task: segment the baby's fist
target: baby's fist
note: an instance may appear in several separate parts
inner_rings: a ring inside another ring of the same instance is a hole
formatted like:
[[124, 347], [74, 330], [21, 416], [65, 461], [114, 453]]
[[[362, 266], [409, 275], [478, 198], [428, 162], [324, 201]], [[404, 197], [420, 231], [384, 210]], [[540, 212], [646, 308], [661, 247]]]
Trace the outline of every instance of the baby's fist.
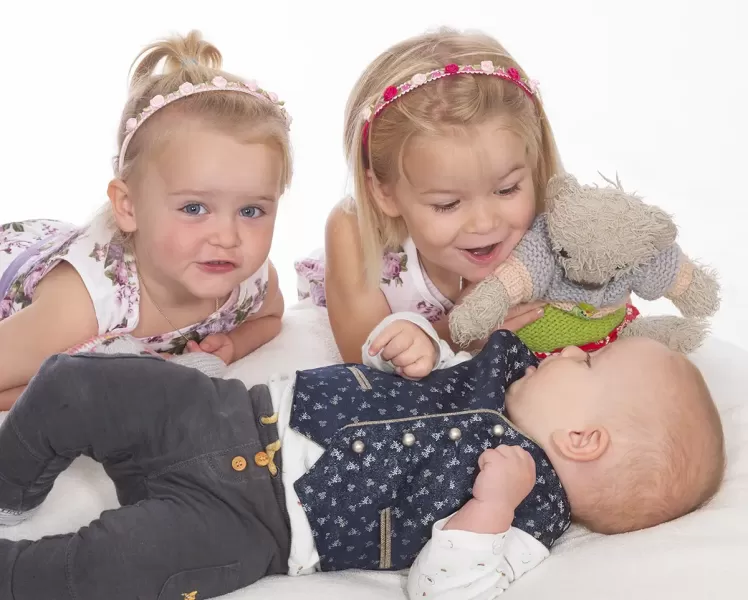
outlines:
[[411, 379], [419, 379], [428, 375], [433, 370], [437, 356], [437, 348], [431, 338], [417, 325], [407, 320], [396, 320], [389, 325], [374, 339], [369, 348], [370, 355], [375, 356], [381, 352], [381, 358], [386, 361], [391, 362], [397, 373]]
[[502, 445], [494, 449], [488, 449], [481, 454], [478, 461], [480, 471], [473, 487], [473, 497], [483, 503], [500, 505], [505, 508], [513, 510], [519, 505], [530, 492], [534, 486], [536, 477], [536, 468], [532, 456], [525, 450], [518, 446], [508, 446]]

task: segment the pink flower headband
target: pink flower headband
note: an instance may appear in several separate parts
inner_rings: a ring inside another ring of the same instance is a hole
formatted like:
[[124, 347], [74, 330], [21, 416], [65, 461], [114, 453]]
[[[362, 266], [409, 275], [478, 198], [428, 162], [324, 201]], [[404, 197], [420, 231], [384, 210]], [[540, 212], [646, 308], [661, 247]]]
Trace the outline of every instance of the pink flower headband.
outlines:
[[446, 77], [459, 74], [485, 75], [497, 77], [513, 83], [519, 87], [531, 98], [535, 97], [538, 93], [538, 82], [534, 80], [526, 80], [522, 79], [517, 69], [513, 68], [505, 69], [494, 65], [492, 61], [486, 60], [477, 65], [466, 65], [448, 64], [442, 69], [437, 69], [425, 74], [421, 73], [412, 76], [410, 80], [395, 86], [388, 86], [373, 107], [366, 107], [362, 112], [362, 116], [365, 122], [363, 126], [362, 137], [362, 144], [366, 148], [368, 141], [369, 130], [371, 122], [381, 113], [384, 108], [407, 93], [427, 83]]
[[270, 103], [278, 107], [286, 122], [289, 127], [291, 123], [291, 118], [287, 111], [283, 108], [284, 102], [279, 100], [276, 94], [262, 89], [253, 81], [241, 82], [230, 82], [221, 76], [216, 76], [208, 83], [193, 84], [189, 82], [182, 83], [178, 90], [164, 96], [159, 94], [150, 99], [149, 105], [138, 116], [128, 119], [125, 126], [127, 133], [120, 150], [118, 160], [118, 169], [121, 174], [123, 167], [127, 148], [135, 133], [142, 124], [157, 111], [167, 105], [177, 100], [199, 93], [215, 91], [228, 91], [244, 93]]

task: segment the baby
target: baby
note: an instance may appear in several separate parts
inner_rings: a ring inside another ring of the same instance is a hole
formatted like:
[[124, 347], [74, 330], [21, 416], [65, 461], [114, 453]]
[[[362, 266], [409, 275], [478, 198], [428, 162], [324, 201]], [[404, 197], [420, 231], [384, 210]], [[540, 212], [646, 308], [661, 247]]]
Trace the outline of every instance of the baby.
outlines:
[[[94, 600], [106, 589], [107, 600], [209, 598], [223, 595], [268, 575], [358, 568], [392, 570], [410, 567], [408, 591], [410, 598], [491, 598], [543, 560], [574, 518], [597, 532], [616, 533], [648, 527], [677, 518], [703, 505], [718, 489], [725, 464], [720, 419], [699, 371], [685, 358], [648, 339], [623, 339], [591, 356], [573, 347], [540, 363], [512, 332], [497, 331], [478, 355], [454, 354], [423, 317], [401, 312], [389, 316], [374, 330], [363, 348], [366, 365], [344, 364], [298, 372], [294, 380], [281, 375], [248, 390], [240, 381], [210, 377], [199, 370], [151, 356], [123, 355], [122, 340], [108, 340], [105, 354], [57, 355], [47, 360], [0, 428], [0, 517], [9, 525], [26, 517], [43, 502], [58, 475], [81, 453], [100, 461], [114, 482], [121, 505], [74, 534], [48, 537], [36, 542], [0, 540], [0, 598], [11, 600], [34, 600], [47, 597]], [[407, 378], [391, 372], [407, 369]]]

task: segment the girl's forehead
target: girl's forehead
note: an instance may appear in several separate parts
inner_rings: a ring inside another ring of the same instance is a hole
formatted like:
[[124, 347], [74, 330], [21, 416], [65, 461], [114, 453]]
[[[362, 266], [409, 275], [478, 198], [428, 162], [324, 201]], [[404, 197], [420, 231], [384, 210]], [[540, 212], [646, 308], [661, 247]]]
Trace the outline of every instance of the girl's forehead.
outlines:
[[489, 134], [477, 132], [473, 135], [455, 136], [419, 136], [413, 139], [406, 149], [403, 159], [403, 173], [412, 186], [424, 191], [478, 179], [489, 179], [497, 181], [504, 179], [514, 172], [527, 166], [526, 144], [522, 138], [508, 129], [499, 129]]

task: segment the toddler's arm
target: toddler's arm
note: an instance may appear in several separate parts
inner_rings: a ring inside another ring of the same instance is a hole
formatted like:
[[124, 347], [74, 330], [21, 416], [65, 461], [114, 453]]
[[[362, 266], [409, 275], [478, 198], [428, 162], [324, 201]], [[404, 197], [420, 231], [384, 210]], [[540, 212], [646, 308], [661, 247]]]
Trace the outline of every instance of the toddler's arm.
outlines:
[[239, 360], [273, 339], [280, 333], [282, 317], [284, 312], [284, 299], [279, 288], [277, 272], [270, 262], [268, 268], [268, 291], [262, 306], [259, 311], [247, 317], [246, 321], [227, 334], [233, 345], [233, 356], [229, 363]]
[[25, 386], [49, 356], [61, 352], [98, 334], [98, 324], [90, 295], [76, 270], [66, 262], [62, 262], [45, 276], [37, 286], [32, 304], [19, 312], [0, 322], [0, 404], [0, 410], [8, 410]]
[[338, 206], [332, 211], [326, 225], [325, 242], [325, 290], [328, 314], [334, 338], [344, 362], [362, 363], [361, 348], [373, 328], [392, 311], [379, 287], [369, 285], [364, 274], [361, 240], [356, 216], [345, 211], [342, 207]]

